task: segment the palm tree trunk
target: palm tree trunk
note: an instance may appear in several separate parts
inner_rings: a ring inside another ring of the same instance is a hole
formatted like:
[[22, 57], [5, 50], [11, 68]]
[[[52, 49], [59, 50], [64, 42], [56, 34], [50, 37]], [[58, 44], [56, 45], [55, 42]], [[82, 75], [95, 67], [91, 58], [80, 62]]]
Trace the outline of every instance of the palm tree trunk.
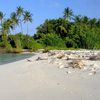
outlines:
[[0, 25], [2, 28], [2, 21], [1, 19]]
[[2, 19], [0, 23], [0, 28], [2, 28]]
[[23, 29], [22, 24], [20, 21], [21, 33], [23, 33]]
[[27, 35], [28, 33], [28, 22], [27, 24]]

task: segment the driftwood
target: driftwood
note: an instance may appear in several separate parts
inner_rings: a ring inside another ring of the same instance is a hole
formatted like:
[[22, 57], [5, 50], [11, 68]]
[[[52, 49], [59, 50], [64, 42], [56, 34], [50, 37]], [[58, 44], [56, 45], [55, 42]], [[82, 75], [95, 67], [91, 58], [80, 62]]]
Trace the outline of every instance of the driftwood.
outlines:
[[73, 61], [69, 63], [69, 67], [70, 66], [73, 68], [77, 68], [81, 69], [84, 68], [85, 65], [84, 64], [81, 60], [71, 60]]
[[54, 52], [50, 52], [49, 51], [48, 56], [53, 56], [57, 54]]
[[59, 59], [62, 59], [65, 55], [61, 53], [57, 55], [58, 60]]
[[100, 60], [100, 54], [98, 55], [94, 55], [89, 57], [89, 60]]

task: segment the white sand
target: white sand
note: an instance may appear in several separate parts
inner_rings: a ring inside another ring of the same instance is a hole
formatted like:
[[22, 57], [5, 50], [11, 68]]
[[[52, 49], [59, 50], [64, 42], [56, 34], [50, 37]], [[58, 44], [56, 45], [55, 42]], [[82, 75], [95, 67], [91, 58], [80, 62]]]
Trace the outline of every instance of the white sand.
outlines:
[[[56, 64], [49, 64], [48, 60], [36, 61], [34, 60], [41, 54], [37, 54], [37, 55], [31, 58], [32, 62], [28, 62], [25, 58], [25, 60], [18, 61], [16, 62], [3, 65], [0, 65], [0, 100], [100, 100], [100, 74], [98, 71], [96, 75], [91, 75], [93, 76], [88, 75], [88, 72], [84, 72], [79, 70], [71, 70], [71, 72], [72, 73], [68, 74], [65, 72], [69, 69], [62, 68], [64, 69], [59, 69]], [[99, 64], [98, 66], [100, 66]]]

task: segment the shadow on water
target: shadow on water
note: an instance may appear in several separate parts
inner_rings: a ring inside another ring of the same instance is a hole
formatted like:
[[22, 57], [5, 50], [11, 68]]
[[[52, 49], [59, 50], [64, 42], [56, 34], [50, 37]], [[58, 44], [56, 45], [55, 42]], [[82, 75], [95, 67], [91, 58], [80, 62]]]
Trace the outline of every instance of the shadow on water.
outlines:
[[17, 61], [28, 58], [34, 55], [35, 54], [14, 54], [8, 53], [10, 54], [0, 54], [0, 65], [1, 65], [13, 62]]

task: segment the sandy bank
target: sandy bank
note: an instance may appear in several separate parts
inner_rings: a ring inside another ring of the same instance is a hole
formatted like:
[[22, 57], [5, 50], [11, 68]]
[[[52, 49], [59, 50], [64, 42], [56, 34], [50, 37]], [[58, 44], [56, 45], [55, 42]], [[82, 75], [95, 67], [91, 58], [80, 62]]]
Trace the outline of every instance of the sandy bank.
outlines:
[[[87, 65], [91, 63], [91, 64], [96, 63], [97, 65], [97, 73], [94, 75], [89, 75], [90, 71], [88, 69], [87, 71], [78, 69], [66, 68], [59, 68], [57, 63], [50, 63], [51, 59], [54, 59], [51, 57], [50, 59], [46, 60], [40, 60], [36, 61], [37, 58], [40, 57], [45, 57], [49, 55], [47, 54], [37, 53], [37, 54], [29, 59], [30, 61], [27, 60], [27, 59], [16, 62], [3, 65], [0, 65], [0, 100], [100, 100], [100, 94], [99, 96], [100, 90], [100, 73], [99, 71], [100, 61], [87, 61], [85, 62]], [[72, 73], [67, 73], [69, 71]]]

